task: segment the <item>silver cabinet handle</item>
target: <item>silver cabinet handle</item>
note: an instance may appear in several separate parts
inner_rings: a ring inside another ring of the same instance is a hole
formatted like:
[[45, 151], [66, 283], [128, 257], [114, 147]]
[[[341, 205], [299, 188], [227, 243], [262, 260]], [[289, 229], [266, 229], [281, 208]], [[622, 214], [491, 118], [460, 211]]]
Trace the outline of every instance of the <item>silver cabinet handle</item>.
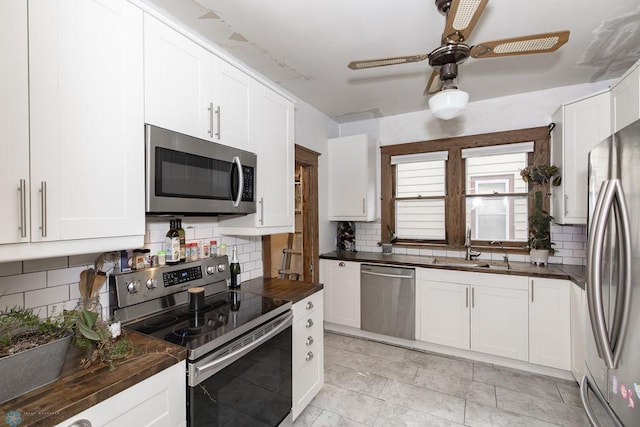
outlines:
[[92, 423], [89, 420], [85, 419], [80, 419], [82, 420], [77, 420], [75, 421], [67, 427], [92, 427]]
[[308, 328], [313, 327], [314, 323], [312, 319], [308, 319], [305, 325], [307, 329]]
[[18, 190], [20, 193], [20, 227], [19, 225], [20, 232], [20, 236], [23, 238], [27, 237], [27, 233], [26, 224], [27, 221], [26, 216], [26, 201], [27, 197], [26, 190], [26, 180], [21, 178]]
[[236, 198], [233, 202], [233, 207], [238, 207], [241, 201], [242, 195], [243, 194], [244, 180], [242, 165], [239, 158], [240, 157], [234, 156], [233, 161], [237, 166], [238, 172], [238, 184], [239, 182], [238, 191], [236, 197]]
[[311, 361], [314, 357], [314, 356], [313, 352], [309, 351], [306, 356], [305, 359], [307, 361]]
[[221, 138], [221, 109], [220, 105], [218, 105], [215, 112], [217, 117], [217, 128], [218, 130], [216, 134], [215, 134], [219, 141]]
[[340, 267], [344, 267], [347, 265], [343, 262], [339, 262], [338, 266]]
[[314, 305], [312, 301], [308, 301], [306, 305], [306, 309], [309, 310], [313, 309], [314, 307]]
[[364, 197], [362, 200], [362, 213], [365, 214], [366, 212], [366, 200]]
[[314, 341], [312, 337], [310, 336], [309, 336], [306, 341], [306, 346], [310, 346], [312, 345]]
[[413, 279], [414, 277], [415, 276], [409, 275], [402, 275], [394, 274], [382, 273], [374, 272], [366, 270], [362, 270], [361, 273], [363, 274], [377, 276], [391, 278], [404, 278]]
[[471, 307], [474, 308], [475, 308], [475, 288], [472, 288], [471, 291]]
[[262, 226], [264, 223], [264, 202], [263, 197], [261, 197], [259, 202], [260, 206], [260, 216], [259, 221]]
[[466, 291], [465, 300], [466, 304], [466, 308], [470, 307], [469, 306], [469, 289], [468, 287], [464, 290]]
[[212, 137], [214, 136], [213, 129], [213, 114], [214, 116], [213, 104], [211, 101], [207, 110], [209, 111], [209, 127], [208, 134]]
[[565, 215], [567, 215], [569, 214], [568, 207], [568, 198], [569, 196], [565, 194], [564, 199], [564, 207]]
[[47, 185], [46, 181], [41, 181], [41, 187], [39, 191], [41, 194], [41, 233], [42, 237], [47, 237]]
[[533, 304], [534, 300], [534, 281], [532, 278], [531, 283], [531, 301]]

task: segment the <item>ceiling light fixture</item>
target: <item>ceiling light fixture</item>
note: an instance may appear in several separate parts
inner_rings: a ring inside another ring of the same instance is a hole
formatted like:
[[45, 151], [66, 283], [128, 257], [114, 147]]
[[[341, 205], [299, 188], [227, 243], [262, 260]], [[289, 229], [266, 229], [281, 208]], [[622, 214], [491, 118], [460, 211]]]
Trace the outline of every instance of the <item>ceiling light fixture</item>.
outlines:
[[461, 114], [464, 110], [467, 104], [469, 97], [468, 93], [461, 90], [454, 84], [454, 80], [457, 76], [457, 64], [453, 63], [449, 63], [442, 66], [440, 70], [440, 77], [442, 81], [442, 86], [440, 90], [429, 99], [429, 107], [434, 117], [444, 120], [449, 120]]

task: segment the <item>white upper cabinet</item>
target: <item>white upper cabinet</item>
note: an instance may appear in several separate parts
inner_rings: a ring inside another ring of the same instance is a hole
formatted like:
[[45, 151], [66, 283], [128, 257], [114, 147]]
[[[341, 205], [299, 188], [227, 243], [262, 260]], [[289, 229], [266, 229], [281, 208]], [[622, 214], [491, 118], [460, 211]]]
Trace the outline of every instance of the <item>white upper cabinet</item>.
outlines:
[[640, 119], [640, 63], [636, 63], [623, 77], [623, 78], [612, 87], [611, 91], [612, 95], [613, 117], [613, 128], [614, 132], [618, 131], [637, 120]]
[[374, 221], [376, 217], [376, 142], [368, 135], [358, 135], [328, 139], [328, 163], [329, 193], [328, 206], [329, 211], [328, 220], [333, 221]]
[[240, 217], [219, 218], [220, 232], [224, 234], [241, 235], [263, 235], [293, 232], [294, 226], [293, 172], [295, 159], [294, 150], [294, 103], [262, 84], [252, 81], [251, 86], [252, 99], [251, 120], [251, 140], [249, 149], [257, 154], [257, 167], [256, 190], [257, 204], [256, 213]]
[[213, 102], [212, 54], [191, 40], [150, 15], [144, 14], [144, 51], [145, 121], [150, 124], [200, 138], [212, 140], [216, 132], [215, 107]]
[[588, 153], [596, 145], [611, 134], [611, 96], [610, 91], [606, 90], [564, 105], [553, 115], [553, 122], [557, 125], [552, 132], [552, 145], [551, 162], [560, 168], [562, 179], [561, 185], [557, 187], [551, 187], [553, 198], [553, 213], [554, 221], [558, 224], [586, 224], [588, 208], [587, 203], [588, 161]]
[[[28, 4], [28, 16], [13, 6], [11, 13], [21, 16], [1, 17], [10, 21], [9, 27], [21, 33], [10, 38], [17, 44], [11, 51], [17, 62], [8, 61], [9, 69], [24, 68], [23, 56], [26, 34], [20, 26], [28, 21], [29, 141], [24, 134], [24, 94], [18, 96], [25, 77], [9, 74], [16, 86], [9, 95], [17, 101], [16, 121], [9, 132], [17, 135], [15, 141], [2, 140], [3, 150], [12, 150], [5, 162], [12, 170], [18, 163], [23, 172], [10, 179], [12, 205], [18, 200], [20, 209], [2, 209], [3, 228], [15, 232], [14, 238], [3, 236], [3, 243], [30, 242], [25, 244], [0, 245], [0, 260], [4, 261], [102, 251], [142, 245], [144, 233], [144, 159], [142, 55], [142, 11], [126, 1], [80, 1], [31, 0]], [[29, 165], [24, 164], [25, 149], [29, 151]], [[21, 141], [19, 149], [14, 148], [16, 141]]]
[[0, 244], [26, 242], [30, 241], [30, 233], [28, 217], [30, 210], [29, 183], [29, 142], [28, 33], [27, 1], [1, 0], [0, 5], [0, 46], [3, 77], [0, 81], [0, 154], [4, 160], [0, 173], [0, 195], [3, 205], [1, 216], [3, 225], [0, 229]]
[[250, 106], [251, 98], [250, 89], [252, 78], [172, 28], [146, 13], [144, 21], [145, 93], [145, 122], [196, 137], [247, 150], [249, 146], [250, 133]]

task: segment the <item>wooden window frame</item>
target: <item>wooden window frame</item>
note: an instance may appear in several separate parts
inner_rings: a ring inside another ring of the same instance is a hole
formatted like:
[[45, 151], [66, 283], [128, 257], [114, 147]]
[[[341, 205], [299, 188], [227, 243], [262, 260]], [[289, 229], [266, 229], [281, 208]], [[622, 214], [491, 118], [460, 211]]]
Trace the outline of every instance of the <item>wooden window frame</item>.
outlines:
[[[391, 163], [391, 156], [441, 151], [448, 150], [448, 159], [445, 166], [446, 193], [445, 202], [445, 242], [418, 241], [409, 239], [400, 239], [394, 243], [399, 246], [461, 249], [464, 245], [465, 235], [465, 164], [462, 158], [462, 149], [527, 142], [534, 141], [534, 151], [528, 154], [528, 165], [543, 164], [550, 164], [550, 134], [548, 126], [482, 134], [382, 146], [381, 151], [381, 242], [388, 242], [387, 228], [395, 229], [395, 205], [394, 201], [396, 182], [396, 168]], [[521, 242], [505, 242], [504, 245], [512, 252], [527, 253], [528, 249]], [[529, 191], [528, 203], [529, 215], [533, 212], [533, 193]], [[488, 241], [472, 241], [475, 247], [490, 247]], [[548, 212], [550, 203], [548, 196], [544, 200], [544, 207]], [[542, 190], [549, 194], [548, 183]]]

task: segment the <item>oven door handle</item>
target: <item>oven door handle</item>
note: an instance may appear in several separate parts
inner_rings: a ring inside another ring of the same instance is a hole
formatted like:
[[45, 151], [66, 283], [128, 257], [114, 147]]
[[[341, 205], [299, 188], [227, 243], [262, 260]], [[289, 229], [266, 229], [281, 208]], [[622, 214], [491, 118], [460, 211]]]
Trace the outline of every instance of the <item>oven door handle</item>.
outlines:
[[195, 382], [198, 383], [197, 378], [202, 375], [204, 375], [206, 371], [214, 371], [209, 374], [217, 373], [217, 372], [258, 347], [264, 342], [270, 339], [288, 327], [292, 325], [293, 314], [289, 314], [280, 324], [269, 332], [247, 345], [240, 348], [212, 361], [200, 366], [195, 366], [194, 370], [195, 372]]

